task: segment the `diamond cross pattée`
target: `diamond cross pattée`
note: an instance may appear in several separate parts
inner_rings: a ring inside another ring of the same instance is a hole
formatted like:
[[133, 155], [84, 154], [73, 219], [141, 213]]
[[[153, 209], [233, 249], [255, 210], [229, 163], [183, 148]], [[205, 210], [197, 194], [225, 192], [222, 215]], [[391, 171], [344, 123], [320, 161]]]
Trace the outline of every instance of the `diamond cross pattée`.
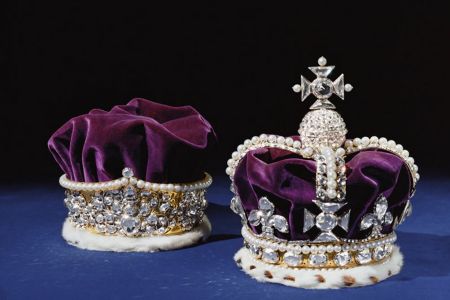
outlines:
[[317, 215], [312, 214], [308, 209], [304, 208], [304, 220], [303, 231], [304, 233], [308, 231], [315, 226], [321, 231], [319, 235], [312, 241], [317, 242], [326, 242], [335, 241], [339, 240], [332, 231], [336, 227], [338, 226], [347, 231], [348, 229], [350, 214], [350, 210], [346, 211], [345, 213], [338, 217], [335, 213], [347, 204], [340, 202], [323, 202], [319, 200], [313, 200], [313, 202], [320, 208], [322, 212]]
[[363, 216], [360, 225], [360, 230], [364, 230], [372, 227], [372, 236], [380, 234], [382, 227], [386, 225], [390, 225], [393, 221], [393, 217], [392, 213], [388, 211], [388, 201], [384, 195], [380, 195], [375, 202], [373, 213], [369, 213]]
[[301, 100], [303, 101], [312, 93], [317, 99], [315, 103], [309, 109], [319, 109], [321, 108], [334, 109], [335, 107], [328, 99], [334, 94], [338, 95], [343, 101], [345, 92], [349, 92], [354, 88], [349, 84], [344, 84], [344, 74], [341, 74], [335, 81], [331, 81], [327, 76], [332, 72], [335, 66], [326, 66], [327, 60], [323, 56], [318, 59], [319, 66], [309, 67], [309, 69], [318, 77], [311, 82], [301, 75], [301, 84], [295, 84], [293, 87], [294, 92], [298, 93], [301, 92]]
[[273, 236], [274, 228], [280, 232], [284, 233], [288, 233], [289, 229], [288, 224], [286, 218], [280, 215], [274, 215], [275, 207], [273, 203], [269, 201], [267, 197], [261, 197], [258, 202], [258, 209], [250, 212], [248, 219], [249, 223], [253, 226], [261, 225], [262, 229], [262, 234], [269, 237]]

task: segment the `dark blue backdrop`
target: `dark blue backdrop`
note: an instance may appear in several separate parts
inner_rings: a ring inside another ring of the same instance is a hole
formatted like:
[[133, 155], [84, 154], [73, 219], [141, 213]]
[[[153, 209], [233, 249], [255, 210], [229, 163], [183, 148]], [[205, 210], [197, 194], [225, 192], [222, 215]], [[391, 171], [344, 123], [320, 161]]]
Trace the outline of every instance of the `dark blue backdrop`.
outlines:
[[16, 186], [2, 187], [0, 195], [0, 299], [92, 299], [96, 298], [121, 299], [181, 299], [243, 298], [248, 299], [291, 299], [402, 299], [450, 299], [450, 224], [449, 211], [450, 179], [423, 179], [418, 186], [418, 191], [413, 201], [413, 215], [400, 227], [399, 240], [405, 259], [405, 266], [399, 275], [374, 286], [341, 290], [314, 291], [291, 288], [279, 285], [258, 283], [239, 270], [231, 257], [241, 247], [240, 224], [238, 217], [232, 214], [227, 205], [231, 195], [228, 191], [228, 180], [216, 180], [209, 194], [210, 206], [207, 212], [213, 225], [213, 233], [208, 242], [194, 247], [168, 252], [148, 254], [138, 253], [118, 253], [83, 251], [66, 244], [59, 234], [66, 212], [62, 202], [63, 190], [56, 185]]

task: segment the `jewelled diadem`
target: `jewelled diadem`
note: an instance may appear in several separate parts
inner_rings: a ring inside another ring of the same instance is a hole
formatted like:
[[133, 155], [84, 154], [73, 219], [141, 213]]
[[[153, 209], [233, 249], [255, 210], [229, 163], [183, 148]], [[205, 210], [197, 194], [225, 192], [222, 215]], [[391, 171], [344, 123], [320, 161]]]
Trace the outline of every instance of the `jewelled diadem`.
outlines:
[[[244, 141], [228, 160], [226, 172], [232, 181], [231, 189], [234, 194], [230, 208], [242, 218], [244, 246], [255, 260], [288, 269], [348, 269], [368, 264], [379, 265], [390, 260], [394, 252], [396, 237], [394, 230], [412, 213], [410, 199], [414, 194], [416, 184], [420, 177], [414, 160], [403, 146], [385, 138], [369, 137], [346, 139], [347, 129], [343, 119], [329, 99], [335, 95], [343, 100], [345, 92], [349, 92], [354, 88], [349, 84], [345, 84], [343, 73], [332, 81], [329, 76], [335, 67], [327, 65], [327, 60], [323, 57], [318, 59], [319, 66], [308, 67], [317, 76], [312, 82], [301, 75], [301, 83], [293, 86], [294, 91], [301, 94], [302, 102], [311, 94], [317, 98], [299, 125], [298, 136], [287, 137], [263, 134]], [[243, 264], [244, 257], [237, 257]]]
[[206, 173], [204, 178], [200, 181], [184, 184], [162, 184], [147, 182], [133, 177], [133, 171], [129, 168], [125, 168], [122, 173], [123, 177], [109, 182], [90, 183], [74, 182], [62, 175], [60, 179], [60, 185], [66, 189], [65, 204], [69, 211], [68, 215], [69, 219], [75, 226], [92, 231], [99, 234], [138, 237], [177, 234], [190, 230], [202, 222], [207, 204], [205, 196], [207, 187], [211, 186], [212, 180], [210, 175]]

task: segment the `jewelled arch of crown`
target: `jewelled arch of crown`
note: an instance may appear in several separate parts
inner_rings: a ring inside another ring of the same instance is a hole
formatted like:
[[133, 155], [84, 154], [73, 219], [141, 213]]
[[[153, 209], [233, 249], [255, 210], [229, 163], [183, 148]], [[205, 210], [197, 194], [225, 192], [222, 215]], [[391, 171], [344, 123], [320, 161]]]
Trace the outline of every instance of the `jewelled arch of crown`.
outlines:
[[[345, 84], [343, 74], [333, 81], [328, 78], [335, 66], [327, 66], [327, 60], [321, 56], [318, 61], [319, 66], [308, 67], [317, 77], [311, 82], [301, 75], [301, 83], [293, 86], [294, 92], [301, 93], [301, 100], [305, 101], [308, 96], [312, 94], [317, 98], [300, 124], [299, 129], [300, 141], [289, 137], [262, 134], [247, 140], [239, 146], [228, 161], [226, 172], [231, 178], [231, 190], [235, 195], [231, 201], [231, 209], [241, 217], [243, 226], [242, 231], [245, 245], [256, 259], [272, 264], [295, 268], [348, 268], [360, 265], [380, 263], [388, 259], [392, 253], [396, 237], [395, 232], [385, 234], [381, 233], [383, 226], [392, 224], [394, 229], [411, 214], [412, 207], [409, 199], [400, 217], [394, 218], [388, 207], [388, 201], [384, 195], [380, 194], [373, 205], [373, 211], [361, 217], [359, 221], [359, 230], [368, 232], [367, 238], [356, 240], [340, 238], [332, 232], [336, 228], [348, 232], [351, 209], [347, 208], [346, 195], [346, 169], [344, 156], [360, 150], [378, 148], [395, 154], [404, 161], [412, 175], [413, 187], [412, 197], [419, 177], [418, 168], [403, 146], [385, 138], [367, 137], [346, 140], [347, 129], [343, 120], [329, 99], [334, 94], [343, 100], [345, 92], [349, 92], [354, 88], [349, 84]], [[266, 196], [259, 198], [257, 209], [251, 210], [247, 218], [234, 184], [234, 174], [241, 160], [251, 150], [270, 147], [288, 150], [305, 158], [313, 158], [316, 162], [316, 196], [312, 201], [321, 210], [317, 215], [305, 208], [304, 212], [302, 233], [306, 233], [315, 227], [320, 232], [310, 240], [302, 241], [288, 241], [275, 236], [275, 232], [289, 233], [290, 228], [285, 216], [277, 215], [275, 204]], [[261, 234], [254, 233], [250, 226], [261, 229]]]

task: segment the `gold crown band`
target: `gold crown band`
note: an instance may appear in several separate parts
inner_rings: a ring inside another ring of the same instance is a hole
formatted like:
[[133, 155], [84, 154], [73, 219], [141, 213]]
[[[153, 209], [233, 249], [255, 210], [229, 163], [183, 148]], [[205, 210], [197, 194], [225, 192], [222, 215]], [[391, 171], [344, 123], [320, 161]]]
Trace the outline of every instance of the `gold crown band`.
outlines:
[[309, 269], [324, 268], [349, 268], [361, 265], [376, 264], [386, 261], [392, 253], [394, 243], [396, 239], [395, 233], [390, 234], [376, 239], [366, 239], [356, 243], [353, 242], [315, 243], [304, 241], [293, 242], [281, 241], [275, 241], [259, 237], [253, 234], [250, 229], [245, 226], [242, 229], [242, 234], [244, 238], [244, 244], [254, 258], [270, 264], [277, 265], [281, 267]]
[[131, 176], [123, 178], [113, 182], [121, 182], [120, 185], [106, 185], [95, 184], [89, 185], [85, 183], [77, 184], [70, 183], [72, 188], [68, 188], [67, 179], [63, 179], [66, 192], [65, 204], [69, 211], [69, 220], [76, 226], [98, 234], [135, 237], [179, 234], [188, 231], [197, 226], [202, 222], [207, 203], [205, 195], [206, 189], [212, 182], [211, 176], [205, 172], [205, 178], [197, 182], [181, 185], [164, 185], [169, 187], [179, 186], [182, 191], [172, 189], [168, 190], [154, 189], [148, 189], [140, 184]]

